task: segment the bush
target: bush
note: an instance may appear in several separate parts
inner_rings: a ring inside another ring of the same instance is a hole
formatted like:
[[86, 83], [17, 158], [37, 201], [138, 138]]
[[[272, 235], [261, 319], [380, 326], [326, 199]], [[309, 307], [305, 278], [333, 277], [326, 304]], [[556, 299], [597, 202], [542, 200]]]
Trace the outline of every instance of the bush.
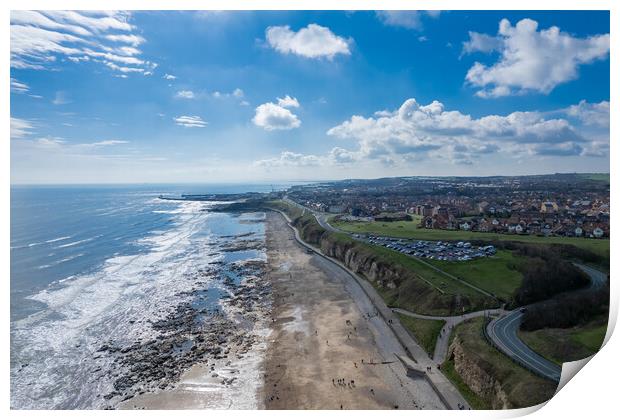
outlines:
[[590, 283], [588, 276], [569, 262], [554, 257], [550, 259], [546, 260], [537, 257], [535, 258], [530, 258], [518, 267], [523, 275], [523, 279], [521, 287], [516, 291], [515, 298], [516, 305], [525, 305], [550, 298], [556, 294], [578, 289], [586, 286]]
[[545, 328], [567, 328], [588, 322], [595, 316], [607, 313], [609, 305], [609, 291], [606, 289], [598, 290], [586, 290], [560, 295], [553, 299], [537, 303], [529, 306], [522, 319], [521, 329], [529, 331]]

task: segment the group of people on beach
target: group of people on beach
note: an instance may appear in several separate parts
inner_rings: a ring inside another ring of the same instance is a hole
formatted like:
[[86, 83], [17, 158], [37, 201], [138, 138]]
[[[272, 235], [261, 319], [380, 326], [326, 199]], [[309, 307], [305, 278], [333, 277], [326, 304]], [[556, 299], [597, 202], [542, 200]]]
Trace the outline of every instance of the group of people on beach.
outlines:
[[367, 319], [371, 319], [371, 318], [379, 316], [379, 312], [378, 310], [373, 313], [368, 312], [365, 314], [365, 318]]
[[346, 379], [344, 378], [332, 378], [332, 382], [333, 386], [346, 387], [351, 388], [355, 388], [355, 382], [352, 378], [350, 381], [346, 381]]

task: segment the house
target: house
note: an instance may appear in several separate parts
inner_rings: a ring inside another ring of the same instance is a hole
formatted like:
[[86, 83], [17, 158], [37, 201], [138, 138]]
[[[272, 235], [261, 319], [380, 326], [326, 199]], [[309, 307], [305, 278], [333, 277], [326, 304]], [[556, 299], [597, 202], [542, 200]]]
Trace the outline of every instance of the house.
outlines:
[[557, 203], [549, 201], [546, 201], [541, 204], [540, 211], [542, 213], [554, 213], [558, 211], [558, 207]]
[[493, 228], [493, 227], [492, 223], [485, 219], [482, 219], [478, 225], [478, 229], [476, 230], [483, 232], [490, 232]]
[[430, 216], [431, 216], [433, 211], [433, 206], [429, 205], [430, 204], [427, 204], [423, 205], [417, 205], [415, 208], [415, 214], [420, 215], [425, 217]]
[[523, 233], [524, 230], [522, 225], [520, 224], [512, 224], [508, 226], [508, 232], [511, 233], [519, 234]]
[[440, 206], [436, 206], [432, 211], [432, 216], [437, 216], [448, 217], [449, 213], [448, 212], [448, 208], [446, 207]]

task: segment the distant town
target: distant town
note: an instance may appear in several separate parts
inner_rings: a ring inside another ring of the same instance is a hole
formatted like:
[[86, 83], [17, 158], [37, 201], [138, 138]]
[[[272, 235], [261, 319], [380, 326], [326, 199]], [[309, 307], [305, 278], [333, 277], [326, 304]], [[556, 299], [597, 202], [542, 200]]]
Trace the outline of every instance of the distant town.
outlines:
[[353, 222], [392, 221], [416, 221], [422, 229], [454, 230], [522, 235], [604, 238], [609, 237], [610, 225], [610, 195], [608, 174], [552, 174], [552, 175], [497, 177], [408, 177], [371, 180], [348, 180], [293, 187], [288, 193], [289, 198], [311, 210], [339, 214], [338, 220]]

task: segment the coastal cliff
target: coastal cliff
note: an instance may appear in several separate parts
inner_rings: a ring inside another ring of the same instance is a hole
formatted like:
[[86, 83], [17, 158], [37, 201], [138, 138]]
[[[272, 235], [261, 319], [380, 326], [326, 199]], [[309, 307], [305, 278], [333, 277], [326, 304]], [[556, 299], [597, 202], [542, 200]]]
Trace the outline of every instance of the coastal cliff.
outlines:
[[457, 372], [463, 381], [471, 390], [475, 394], [490, 403], [490, 408], [495, 409], [506, 409], [515, 408], [510, 401], [501, 383], [494, 377], [490, 368], [482, 359], [469, 351], [464, 345], [461, 337], [456, 337], [450, 346], [448, 352], [448, 356], [452, 359], [455, 371]]
[[388, 305], [407, 309], [417, 313], [433, 315], [452, 315], [492, 306], [494, 302], [490, 298], [477, 294], [448, 294], [433, 286], [418, 275], [413, 268], [407, 267], [407, 263], [413, 263], [412, 259], [404, 259], [398, 254], [377, 246], [354, 240], [347, 235], [339, 233], [329, 232], [322, 228], [312, 216], [302, 216], [293, 219], [293, 225], [299, 230], [301, 238], [305, 241], [319, 247], [326, 255], [338, 259], [350, 269], [368, 280], [379, 292], [383, 297]]

